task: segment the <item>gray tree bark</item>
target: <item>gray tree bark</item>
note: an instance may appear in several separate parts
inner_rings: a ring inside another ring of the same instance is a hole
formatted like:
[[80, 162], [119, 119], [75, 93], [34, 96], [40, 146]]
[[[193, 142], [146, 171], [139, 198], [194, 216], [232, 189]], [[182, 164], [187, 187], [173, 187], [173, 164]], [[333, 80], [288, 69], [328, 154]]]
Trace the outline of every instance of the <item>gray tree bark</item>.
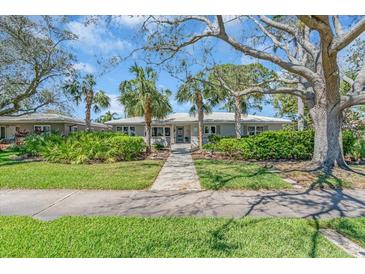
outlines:
[[240, 96], [235, 96], [235, 130], [236, 138], [239, 139], [241, 138], [241, 115], [242, 111], [241, 98]]
[[302, 99], [303, 98], [297, 97], [297, 101], [298, 115], [298, 131], [303, 131], [304, 129], [304, 103]]

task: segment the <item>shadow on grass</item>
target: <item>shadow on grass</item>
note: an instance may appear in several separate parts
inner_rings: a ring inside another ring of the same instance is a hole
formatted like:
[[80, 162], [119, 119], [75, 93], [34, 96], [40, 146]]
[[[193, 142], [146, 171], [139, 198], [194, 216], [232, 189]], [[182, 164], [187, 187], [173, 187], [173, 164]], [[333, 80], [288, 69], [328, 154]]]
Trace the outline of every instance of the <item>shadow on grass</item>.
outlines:
[[341, 189], [345, 187], [351, 187], [351, 184], [348, 182], [339, 178], [332, 174], [328, 174], [324, 173], [318, 176], [317, 180], [316, 180], [311, 184], [310, 188], [313, 189], [318, 188], [323, 189], [326, 187], [328, 187], [332, 189]]
[[208, 171], [206, 171], [206, 174], [202, 177], [210, 181], [211, 188], [214, 190], [219, 190], [223, 188], [232, 181], [236, 179], [243, 178], [250, 178], [266, 174], [270, 174], [269, 169], [263, 167], [259, 167], [256, 171], [252, 172], [250, 172], [244, 171], [237, 175], [221, 175], [214, 172]]

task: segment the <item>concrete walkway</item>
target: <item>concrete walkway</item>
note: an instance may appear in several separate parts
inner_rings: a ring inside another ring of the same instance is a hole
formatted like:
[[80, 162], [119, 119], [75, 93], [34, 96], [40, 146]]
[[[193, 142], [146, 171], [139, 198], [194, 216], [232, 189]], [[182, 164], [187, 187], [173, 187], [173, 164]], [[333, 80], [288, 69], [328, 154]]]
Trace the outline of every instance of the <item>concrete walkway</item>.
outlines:
[[201, 189], [198, 176], [197, 176], [195, 167], [192, 159], [191, 152], [191, 144], [173, 144], [171, 147], [171, 153], [151, 188], [152, 191], [166, 191], [177, 190], [184, 191], [199, 190]]
[[187, 192], [175, 191], [162, 191], [158, 192], [146, 191], [112, 191], [72, 190], [0, 190], [0, 215], [22, 215], [31, 216], [44, 220], [50, 220], [64, 216], [74, 215], [95, 216], [121, 215], [136, 216], [212, 216], [233, 217], [254, 216], [323, 218], [336, 217], [352, 217], [365, 216], [365, 190], [325, 190], [319, 191], [315, 190], [270, 192], [240, 191], [191, 191]]

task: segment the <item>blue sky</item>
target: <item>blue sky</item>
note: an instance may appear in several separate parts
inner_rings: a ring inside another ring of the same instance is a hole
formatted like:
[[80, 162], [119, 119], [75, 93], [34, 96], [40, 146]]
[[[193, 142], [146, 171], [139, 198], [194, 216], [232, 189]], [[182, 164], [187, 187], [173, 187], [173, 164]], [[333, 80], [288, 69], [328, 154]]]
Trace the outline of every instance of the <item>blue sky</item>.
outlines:
[[[87, 18], [74, 15], [64, 27], [78, 36], [78, 40], [70, 42], [67, 45], [77, 57], [77, 62], [74, 66], [83, 73], [92, 73], [97, 76], [97, 84], [96, 88], [105, 91], [112, 98], [110, 111], [123, 115], [123, 108], [117, 101], [119, 83], [124, 80], [131, 79], [132, 75], [129, 72], [129, 67], [136, 63], [140, 65], [145, 65], [143, 56], [137, 53], [100, 76], [102, 68], [98, 62], [101, 58], [105, 60], [115, 56], [128, 56], [130, 52], [141, 44], [141, 37], [138, 32], [144, 19], [143, 17], [118, 16], [114, 16], [107, 18], [110, 20], [97, 20], [97, 23], [84, 24]], [[226, 63], [245, 64], [255, 62], [260, 62], [272, 69], [277, 70], [275, 66], [267, 62], [260, 61], [244, 55], [234, 50], [228, 45], [223, 42], [216, 40], [209, 41], [214, 44], [214, 51], [212, 54], [217, 63]], [[158, 86], [162, 88], [168, 88], [175, 94], [181, 82], [159, 67], [155, 67], [159, 74]], [[242, 34], [242, 25], [246, 22], [235, 21], [227, 25], [227, 30], [231, 35], [238, 36]], [[265, 104], [262, 111], [254, 110], [250, 110], [250, 114], [255, 114], [267, 116], [273, 116], [277, 113], [270, 104]], [[187, 112], [190, 108], [189, 104], [178, 104], [172, 95], [171, 100], [174, 112]], [[80, 117], [84, 117], [84, 105], [74, 106], [74, 115]], [[199, 55], [198, 49], [195, 47], [188, 49], [192, 54]], [[351, 24], [355, 17], [344, 19], [347, 24]], [[97, 114], [92, 114], [93, 119], [97, 117], [107, 110]], [[221, 108], [217, 107], [214, 111], [223, 111]]]
[[[86, 17], [72, 16], [65, 27], [78, 36], [78, 40], [70, 42], [67, 45], [75, 55], [77, 59], [75, 67], [83, 73], [92, 73], [97, 76], [97, 84], [96, 89], [105, 91], [111, 98], [111, 108], [97, 114], [92, 114], [93, 119], [99, 116], [107, 110], [123, 115], [123, 107], [118, 103], [117, 98], [119, 94], [118, 88], [121, 81], [133, 78], [128, 69], [136, 62], [138, 65], [146, 65], [140, 56], [137, 54], [104, 73], [102, 67], [98, 62], [101, 58], [106, 59], [116, 56], [127, 56], [134, 48], [138, 47], [138, 32], [143, 21], [142, 17], [117, 16], [111, 18], [110, 23], [99, 19], [97, 24], [92, 23], [85, 25]], [[174, 95], [181, 82], [162, 69], [156, 68], [159, 74], [158, 87], [170, 89], [173, 93], [171, 100], [174, 112], [188, 112], [190, 105], [177, 103], [174, 99]], [[236, 52], [223, 43], [217, 42], [217, 50], [214, 52], [216, 60], [223, 61], [229, 63], [251, 63], [253, 59]], [[270, 116], [275, 116], [275, 111], [271, 105], [264, 105], [262, 111], [255, 110], [249, 112], [261, 115]], [[80, 117], [84, 117], [84, 105], [80, 103], [79, 107], [75, 105], [73, 115]], [[214, 111], [223, 111], [220, 107], [216, 107]], [[235, 27], [231, 26], [234, 32]]]

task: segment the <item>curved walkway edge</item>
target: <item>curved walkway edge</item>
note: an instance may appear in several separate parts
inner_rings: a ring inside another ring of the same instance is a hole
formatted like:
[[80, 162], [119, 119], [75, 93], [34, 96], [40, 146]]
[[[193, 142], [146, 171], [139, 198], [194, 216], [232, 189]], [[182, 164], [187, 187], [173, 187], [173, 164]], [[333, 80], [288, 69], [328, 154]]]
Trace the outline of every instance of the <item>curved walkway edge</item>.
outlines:
[[210, 216], [233, 217], [255, 216], [270, 217], [298, 217], [315, 218], [354, 217], [365, 216], [365, 190], [333, 190], [277, 191], [264, 192], [248, 191], [190, 191], [186, 192], [176, 191], [124, 191], [76, 190], [0, 190], [0, 215], [16, 215], [31, 216], [44, 220], [50, 220], [65, 216]]

